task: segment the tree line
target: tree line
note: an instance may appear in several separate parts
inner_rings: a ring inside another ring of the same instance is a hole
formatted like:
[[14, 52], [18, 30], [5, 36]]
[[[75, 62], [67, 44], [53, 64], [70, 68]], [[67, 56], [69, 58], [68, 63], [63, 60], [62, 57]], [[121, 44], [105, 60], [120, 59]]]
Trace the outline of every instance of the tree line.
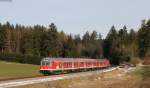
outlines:
[[59, 31], [54, 23], [52, 23], [47, 27], [41, 25], [27, 26], [22, 25], [18, 24], [14, 25], [7, 22], [4, 24], [0, 23], [0, 59], [2, 60], [19, 62], [24, 63], [39, 64], [40, 59], [44, 57], [57, 57], [78, 58], [94, 58], [92, 59], [109, 58], [113, 65], [114, 64], [119, 64], [123, 62], [129, 61], [134, 57], [138, 57], [143, 58], [147, 56], [150, 56], [150, 20], [146, 21], [147, 20], [143, 20], [141, 24], [141, 27], [137, 30], [139, 31], [134, 31], [134, 29], [130, 29], [130, 31], [126, 31], [128, 30], [126, 26], [120, 29], [116, 29], [113, 25], [110, 30], [105, 39], [102, 39], [102, 38], [101, 34], [96, 32], [96, 31], [91, 32], [91, 33], [87, 31], [83, 36], [78, 35], [80, 34], [73, 35], [64, 33], [63, 31]]

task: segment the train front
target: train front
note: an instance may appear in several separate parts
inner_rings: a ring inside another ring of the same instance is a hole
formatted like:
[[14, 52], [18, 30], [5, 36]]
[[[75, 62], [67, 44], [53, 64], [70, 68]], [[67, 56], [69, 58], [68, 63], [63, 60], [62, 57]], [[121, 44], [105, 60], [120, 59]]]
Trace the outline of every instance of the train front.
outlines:
[[53, 72], [53, 60], [50, 58], [44, 58], [41, 60], [40, 69], [40, 73], [45, 74], [52, 74]]

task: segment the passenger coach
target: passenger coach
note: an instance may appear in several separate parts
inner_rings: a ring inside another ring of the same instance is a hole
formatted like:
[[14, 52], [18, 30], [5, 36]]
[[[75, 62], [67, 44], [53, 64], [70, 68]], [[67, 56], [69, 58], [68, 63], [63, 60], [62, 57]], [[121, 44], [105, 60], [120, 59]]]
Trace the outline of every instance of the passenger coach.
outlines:
[[56, 73], [58, 74], [68, 72], [86, 71], [91, 70], [96, 70], [109, 67], [110, 65], [110, 64], [109, 60], [105, 59], [88, 59], [72, 58], [43, 58], [41, 61], [40, 72], [44, 74], [56, 74]]

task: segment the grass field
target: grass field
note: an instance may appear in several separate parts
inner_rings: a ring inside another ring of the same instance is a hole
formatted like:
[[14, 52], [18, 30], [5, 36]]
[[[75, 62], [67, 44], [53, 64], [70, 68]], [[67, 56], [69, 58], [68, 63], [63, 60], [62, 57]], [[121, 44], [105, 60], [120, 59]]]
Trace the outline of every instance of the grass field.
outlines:
[[0, 80], [12, 79], [21, 78], [29, 77], [40, 76], [41, 74], [39, 72], [39, 66], [37, 65], [24, 64], [14, 63], [8, 62], [0, 61]]

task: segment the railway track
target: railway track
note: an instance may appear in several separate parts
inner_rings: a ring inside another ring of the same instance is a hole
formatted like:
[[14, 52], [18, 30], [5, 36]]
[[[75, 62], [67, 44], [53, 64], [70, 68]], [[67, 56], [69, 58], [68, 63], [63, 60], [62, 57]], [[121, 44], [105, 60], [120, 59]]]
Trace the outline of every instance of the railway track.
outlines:
[[100, 74], [100, 73], [112, 71], [118, 68], [119, 67], [112, 67], [107, 69], [101, 70], [92, 71], [86, 72], [75, 73], [69, 74], [57, 75], [51, 76], [39, 77], [33, 78], [19, 79], [14, 80], [4, 81], [0, 82], [0, 88], [8, 88], [13, 87], [26, 85], [40, 83], [52, 81], [65, 79], [74, 78], [88, 76], [95, 74]]

